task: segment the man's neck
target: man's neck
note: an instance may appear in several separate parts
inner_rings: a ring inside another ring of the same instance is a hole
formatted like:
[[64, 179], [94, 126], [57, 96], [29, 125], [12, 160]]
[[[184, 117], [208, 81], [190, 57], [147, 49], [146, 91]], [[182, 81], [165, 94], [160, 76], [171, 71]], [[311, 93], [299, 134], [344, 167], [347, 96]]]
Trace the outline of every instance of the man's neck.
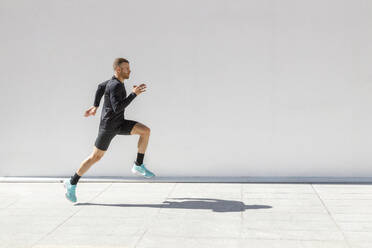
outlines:
[[124, 78], [120, 77], [119, 76], [115, 74], [115, 77], [122, 83], [124, 83]]

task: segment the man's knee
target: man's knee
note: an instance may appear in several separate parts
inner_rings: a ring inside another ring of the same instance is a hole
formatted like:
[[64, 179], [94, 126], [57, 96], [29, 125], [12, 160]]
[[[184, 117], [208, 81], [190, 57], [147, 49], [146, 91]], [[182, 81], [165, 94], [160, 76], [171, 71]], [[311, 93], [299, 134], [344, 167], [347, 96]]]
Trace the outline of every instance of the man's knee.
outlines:
[[140, 123], [139, 123], [135, 125], [132, 131], [133, 134], [146, 135], [150, 135], [151, 129], [145, 125]]
[[100, 160], [102, 157], [102, 155], [93, 154], [91, 157], [92, 160], [96, 162]]
[[97, 161], [101, 159], [103, 157], [104, 153], [105, 152], [93, 152], [91, 156], [91, 158], [93, 161]]
[[145, 127], [145, 131], [143, 132], [147, 135], [150, 135], [151, 129], [149, 127]]

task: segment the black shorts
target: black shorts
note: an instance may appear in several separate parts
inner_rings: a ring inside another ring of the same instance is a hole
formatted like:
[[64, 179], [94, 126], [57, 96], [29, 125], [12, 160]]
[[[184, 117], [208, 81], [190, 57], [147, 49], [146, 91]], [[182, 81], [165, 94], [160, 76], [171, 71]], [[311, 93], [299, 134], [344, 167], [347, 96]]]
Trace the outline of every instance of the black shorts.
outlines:
[[106, 151], [108, 148], [111, 141], [114, 137], [116, 135], [130, 135], [130, 133], [135, 124], [139, 122], [132, 120], [124, 120], [120, 125], [117, 130], [111, 130], [99, 129], [98, 135], [95, 142], [95, 145], [98, 149]]

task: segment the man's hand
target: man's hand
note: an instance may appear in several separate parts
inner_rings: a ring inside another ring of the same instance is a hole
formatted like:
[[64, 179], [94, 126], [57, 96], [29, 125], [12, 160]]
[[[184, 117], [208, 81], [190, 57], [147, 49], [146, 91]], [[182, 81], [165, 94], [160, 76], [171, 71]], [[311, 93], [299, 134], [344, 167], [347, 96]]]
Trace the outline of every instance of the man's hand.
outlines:
[[136, 95], [142, 94], [141, 93], [146, 91], [146, 86], [147, 88], [146, 84], [142, 84], [138, 86], [134, 85], [133, 88], [132, 92], [133, 91]]
[[91, 107], [87, 110], [85, 112], [84, 116], [87, 117], [91, 115], [95, 115], [96, 113], [97, 107], [93, 106]]

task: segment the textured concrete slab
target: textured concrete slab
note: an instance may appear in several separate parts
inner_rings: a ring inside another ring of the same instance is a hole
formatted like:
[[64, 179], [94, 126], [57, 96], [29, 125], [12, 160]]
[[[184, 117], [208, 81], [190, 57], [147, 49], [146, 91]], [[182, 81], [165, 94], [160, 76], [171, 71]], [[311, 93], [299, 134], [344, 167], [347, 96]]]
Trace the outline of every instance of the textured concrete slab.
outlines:
[[275, 183], [156, 183], [140, 182], [134, 183], [106, 182], [91, 182], [79, 183], [77, 190], [78, 202], [74, 204], [66, 200], [62, 183], [35, 182], [31, 183], [10, 183], [2, 182], [0, 186], [0, 247], [50, 248], [57, 247], [135, 247], [139, 248], [152, 247], [255, 247], [295, 247], [368, 248], [372, 247], [372, 184], [319, 184]]

